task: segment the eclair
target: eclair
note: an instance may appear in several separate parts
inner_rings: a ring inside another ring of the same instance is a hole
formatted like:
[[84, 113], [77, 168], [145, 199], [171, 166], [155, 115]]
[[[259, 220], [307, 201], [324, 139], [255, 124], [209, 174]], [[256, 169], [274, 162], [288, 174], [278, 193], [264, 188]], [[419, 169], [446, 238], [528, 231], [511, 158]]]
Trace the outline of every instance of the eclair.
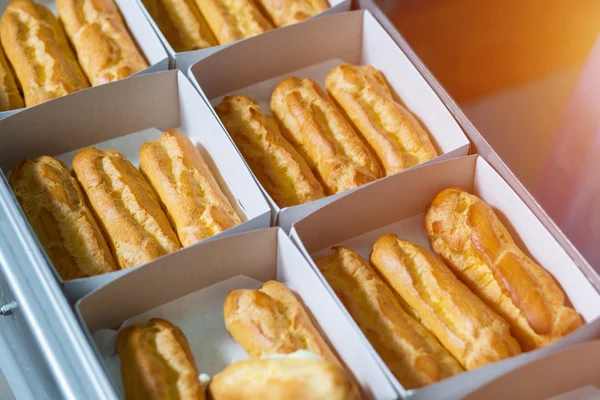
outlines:
[[218, 43], [207, 23], [195, 4], [194, 0], [142, 0], [145, 7], [175, 52], [182, 52], [203, 49], [218, 45]]
[[199, 152], [187, 136], [176, 130], [168, 130], [158, 139], [144, 144], [140, 151], [140, 169], [157, 194], [169, 219], [174, 227], [183, 246], [187, 246], [224, 231], [241, 223], [241, 220], [222, 191], [209, 168]]
[[403, 240], [392, 234], [388, 234], [381, 237], [375, 242], [370, 259], [371, 264], [375, 270], [383, 279], [399, 296], [405, 309], [437, 338], [441, 343], [461, 364], [465, 369], [471, 370], [521, 353], [520, 346], [510, 331], [510, 325], [493, 311], [467, 287], [441, 262], [434, 256], [416, 244]]
[[2, 46], [0, 46], [0, 112], [23, 108], [25, 105], [18, 88], [17, 83], [3, 51]]
[[278, 84], [271, 97], [271, 109], [281, 125], [283, 135], [306, 161], [329, 195], [342, 192], [380, 178], [381, 170], [376, 159], [326, 93], [312, 80], [292, 77], [283, 80]]
[[196, 0], [199, 9], [206, 20], [217, 40], [221, 45], [257, 35], [273, 29], [271, 22], [263, 15], [258, 7], [253, 0], [237, 0], [233, 1], [219, 0]]
[[326, 79], [326, 88], [374, 151], [383, 169], [386, 176], [393, 174], [435, 158], [438, 154], [427, 133], [414, 116], [394, 99], [384, 77], [378, 70], [371, 66], [357, 66], [342, 64], [331, 70]]
[[119, 80], [141, 71], [149, 66], [140, 52], [128, 31], [125, 23], [114, 0], [56, 0], [56, 7], [66, 32], [76, 52], [80, 64], [92, 85], [95, 86]]
[[565, 295], [551, 275], [527, 256], [515, 243], [510, 234], [488, 204], [479, 198], [458, 188], [448, 188], [438, 194], [427, 209], [425, 217], [425, 228], [434, 250], [448, 265], [458, 277], [464, 283], [489, 306], [507, 321], [524, 351], [532, 350], [552, 343], [579, 327], [583, 323], [580, 315], [572, 308], [566, 305]]
[[123, 329], [119, 334], [117, 340], [117, 352], [121, 361], [121, 372], [126, 400], [206, 400], [205, 392], [199, 380], [199, 372], [185, 335], [178, 327], [163, 319], [155, 318], [144, 324], [131, 325]]
[[300, 22], [316, 15], [328, 9], [330, 4], [325, 0], [257, 0], [257, 2], [261, 8], [274, 24], [278, 27], [285, 26]]
[[0, 24], [0, 38], [8, 59], [12, 65], [22, 88], [26, 106], [32, 106], [87, 88], [89, 84], [78, 63], [70, 47], [62, 27], [59, 22], [49, 9], [30, 0], [11, 0], [4, 12]]
[[307, 312], [294, 293], [281, 283], [276, 281], [270, 281], [265, 283], [257, 290], [244, 289], [231, 291], [227, 297], [224, 306], [224, 317], [226, 328], [251, 357], [259, 357], [267, 355], [293, 353], [299, 350], [307, 350], [317, 355], [322, 359], [330, 363], [339, 365], [339, 361], [313, 324]]
[[301, 399], [306, 400], [359, 400], [361, 396], [358, 390], [351, 380], [339, 366], [321, 360], [309, 359], [287, 358], [259, 359], [252, 358], [234, 362], [215, 376], [208, 387], [209, 395], [212, 400], [262, 400], [266, 399], [275, 400]]
[[58, 160], [48, 156], [44, 156], [31, 160], [24, 160], [11, 172], [9, 183], [14, 193], [41, 244], [60, 276], [65, 280], [87, 277], [115, 271], [117, 267], [109, 248], [97, 223], [87, 205], [79, 185], [67, 167]]
[[160, 205], [158, 198], [140, 172], [121, 154], [113, 150], [99, 150], [95, 148], [87, 148], [78, 152], [74, 157], [72, 163], [75, 175], [82, 187], [95, 215], [107, 236], [107, 241], [120, 268], [127, 268], [150, 261], [180, 248], [178, 239]]
[[352, 250], [341, 247], [334, 247], [335, 253], [318, 259], [315, 262], [327, 281], [372, 345], [391, 371], [406, 389], [420, 388], [460, 373], [464, 370], [455, 358], [439, 343], [437, 339], [403, 309], [392, 291], [360, 256]]
[[215, 110], [240, 152], [263, 187], [280, 208], [288, 207], [305, 203], [325, 197], [323, 188], [310, 169], [306, 162], [282, 135], [278, 124], [274, 119], [263, 112], [257, 101], [242, 95], [226, 96]]

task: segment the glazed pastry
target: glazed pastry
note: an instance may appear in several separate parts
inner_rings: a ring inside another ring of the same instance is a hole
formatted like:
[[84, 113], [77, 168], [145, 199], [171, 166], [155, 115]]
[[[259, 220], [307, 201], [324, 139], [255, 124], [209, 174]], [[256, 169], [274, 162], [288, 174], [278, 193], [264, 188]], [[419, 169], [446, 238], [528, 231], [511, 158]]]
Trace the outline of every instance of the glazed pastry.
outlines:
[[199, 372], [185, 335], [178, 327], [163, 319], [156, 318], [150, 320], [145, 324], [138, 324], [129, 326], [120, 332], [117, 341], [117, 352], [121, 361], [121, 372], [126, 400], [205, 400], [204, 390], [199, 380]]
[[272, 25], [266, 17], [262, 15], [259, 9], [253, 0], [237, 0], [233, 1], [223, 0], [195, 0], [198, 7], [208, 23], [219, 44], [225, 44], [242, 39], [251, 37], [267, 31], [273, 29]]
[[25, 106], [12, 71], [4, 54], [2, 47], [0, 45], [0, 112], [22, 108]]
[[159, 139], [146, 143], [141, 147], [140, 156], [140, 169], [158, 195], [165, 211], [176, 231], [183, 246], [187, 246], [224, 231], [241, 223], [240, 219], [223, 193], [203, 158], [192, 142], [182, 133], [176, 130], [168, 130]]
[[252, 357], [259, 357], [264, 355], [293, 353], [299, 350], [307, 350], [318, 355], [325, 361], [339, 365], [339, 361], [313, 324], [307, 312], [294, 293], [281, 283], [274, 281], [265, 282], [258, 290], [243, 289], [231, 291], [226, 299], [224, 307], [224, 318], [226, 327], [233, 337], [246, 351]]
[[304, 20], [314, 16], [328, 9], [330, 4], [325, 0], [257, 0], [257, 2], [265, 13], [274, 22], [275, 26], [280, 27], [290, 25]]
[[24, 160], [12, 171], [9, 181], [12, 189], [35, 233], [60, 276], [65, 280], [87, 277], [111, 272], [117, 269], [109, 248], [92, 214], [88, 208], [78, 183], [64, 164], [48, 155], [31, 160]]
[[138, 49], [128, 30], [119, 10], [113, 0], [56, 0], [57, 11], [61, 20], [77, 54], [78, 60], [92, 85], [95, 86], [119, 80], [141, 71], [149, 66]]
[[78, 152], [73, 159], [72, 163], [76, 178], [81, 185], [92, 208], [107, 236], [108, 243], [119, 266], [123, 269], [147, 262], [181, 248], [179, 242], [160, 206], [157, 196], [139, 171], [121, 154], [113, 150], [99, 150], [95, 148], [87, 148]]
[[436, 257], [417, 245], [401, 239], [391, 233], [381, 237], [376, 241], [370, 258], [371, 264], [379, 275], [400, 297], [402, 306], [407, 311], [436, 337], [441, 343], [461, 364], [465, 369], [471, 370], [521, 353], [519, 343], [512, 337], [509, 324], [501, 318], [486, 305], [441, 262]]
[[5, 10], [0, 23], [0, 38], [8, 59], [12, 65], [22, 88], [26, 105], [33, 106], [74, 92], [89, 87], [88, 82], [73, 54], [61, 25], [49, 9], [30, 0], [11, 0]]
[[262, 400], [266, 399], [275, 400], [301, 399], [306, 400], [357, 400], [361, 398], [357, 388], [339, 366], [319, 360], [311, 359], [286, 358], [260, 359], [252, 358], [234, 362], [214, 377], [209, 386], [209, 395], [212, 400]]
[[549, 273], [535, 263], [517, 246], [504, 226], [489, 205], [477, 197], [457, 188], [450, 188], [442, 191], [434, 198], [426, 213], [425, 220], [425, 227], [435, 252], [448, 264], [459, 279], [501, 316], [510, 323], [513, 334], [520, 343], [523, 350], [528, 351], [547, 345], [571, 332], [582, 324], [581, 316], [573, 309], [565, 304], [565, 295]]
[[334, 247], [335, 254], [317, 259], [315, 262], [334, 291], [380, 356], [403, 386], [407, 389], [414, 389], [431, 384], [460, 373], [463, 369], [447, 350], [443, 348], [433, 335], [407, 313], [401, 306], [391, 290], [375, 273], [367, 263], [354, 251], [341, 247]]
[[308, 79], [292, 78], [285, 79], [277, 85], [271, 99], [271, 109], [281, 124], [283, 135], [306, 161], [329, 195], [341, 192], [381, 178], [381, 170], [375, 158], [325, 92], [314, 82]]
[[326, 86], [328, 91], [345, 112], [366, 141], [373, 149], [386, 175], [390, 175], [435, 158], [438, 154], [427, 133], [413, 115], [393, 99], [391, 92], [382, 74], [372, 66], [355, 66], [343, 64], [334, 68], [328, 75], [326, 79]]
[[278, 124], [272, 117], [265, 115], [256, 101], [244, 95], [227, 96], [215, 109], [219, 117], [260, 183], [279, 207], [283, 208], [310, 202], [324, 197], [324, 190], [304, 160], [281, 134]]
[[198, 9], [193, 0], [142, 0], [144, 5], [175, 52], [182, 52], [203, 49], [218, 45], [217, 41], [204, 18]]

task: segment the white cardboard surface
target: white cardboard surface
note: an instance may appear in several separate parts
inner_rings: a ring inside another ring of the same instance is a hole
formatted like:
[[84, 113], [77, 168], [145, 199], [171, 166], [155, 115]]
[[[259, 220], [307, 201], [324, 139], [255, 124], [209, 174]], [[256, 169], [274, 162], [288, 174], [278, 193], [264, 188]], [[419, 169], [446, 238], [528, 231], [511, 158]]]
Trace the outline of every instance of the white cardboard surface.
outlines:
[[381, 369], [363, 346], [359, 336], [351, 327], [332, 297], [301, 254], [281, 229], [271, 228], [228, 237], [195, 246], [151, 262], [143, 269], [139, 269], [87, 295], [76, 304], [76, 311], [89, 338], [93, 341], [109, 375], [113, 376], [116, 388], [121, 384], [117, 357], [102, 357], [114, 351], [114, 338], [117, 330], [126, 323], [145, 321], [152, 317], [164, 317], [182, 328], [187, 336], [201, 372], [214, 374], [236, 359], [245, 358], [246, 354], [228, 334], [223, 321], [223, 301], [231, 288], [256, 288], [262, 282], [273, 279], [281, 281], [297, 293], [340, 358], [353, 373], [360, 384], [367, 398], [391, 399], [397, 396]]
[[[371, 64], [384, 73], [397, 99], [408, 107], [428, 130], [441, 155], [429, 163], [468, 154], [469, 142], [452, 116], [432, 89], [404, 54], [369, 12], [362, 11], [353, 12], [324, 17], [291, 26], [273, 33], [266, 33], [249, 41], [237, 43], [194, 64], [189, 71], [189, 76], [204, 97], [215, 107], [225, 95], [244, 94], [258, 100], [265, 112], [270, 113], [269, 103], [273, 90], [282, 79], [292, 76], [312, 79], [324, 88], [325, 77], [332, 68], [343, 62], [355, 64]], [[287, 232], [293, 223], [314, 211], [352, 192], [351, 190], [306, 204], [280, 209], [272, 200], [267, 192], [263, 190], [273, 210], [273, 220]]]
[[[168, 54], [172, 63], [172, 67], [186, 73], [192, 64], [217, 52], [231, 45], [232, 43], [220, 45], [205, 49], [182, 52], [175, 52], [145, 7], [141, 0], [135, 0], [143, 13], [145, 18], [147, 19], [162, 43]], [[311, 18], [317, 18], [323, 16], [342, 12], [349, 11], [351, 7], [351, 0], [328, 0], [331, 6], [329, 9]], [[285, 29], [285, 27], [276, 29]]]
[[[175, 70], [160, 73], [141, 76], [98, 87], [95, 91], [84, 91], [49, 102], [14, 115], [0, 122], [0, 130], [5, 136], [0, 152], [0, 169], [7, 173], [22, 159], [47, 155], [56, 156], [70, 167], [72, 158], [79, 149], [90, 146], [114, 149], [123, 153], [134, 165], [138, 165], [139, 149], [144, 142], [156, 139], [165, 129], [178, 128], [191, 139], [203, 156], [223, 191], [244, 223], [205, 240], [211, 240], [241, 232], [270, 226], [270, 209], [246, 165], [232, 144], [223, 133], [222, 128], [210, 109], [183, 75]], [[63, 282], [65, 294], [69, 300], [74, 301], [93, 289], [143, 266], [144, 265], [97, 276]]]
[[[452, 399], [461, 397], [487, 382], [527, 362], [547, 355], [561, 348], [600, 336], [600, 295], [540, 222], [502, 179], [484, 160], [476, 155], [422, 166], [377, 182], [351, 194], [319, 210], [295, 224], [290, 235], [306, 256], [316, 272], [335, 295], [311, 259], [331, 253], [331, 246], [340, 245], [356, 250], [368, 261], [373, 244], [378, 237], [386, 233], [394, 233], [400, 237], [413, 241], [431, 251], [428, 239], [424, 231], [423, 214], [426, 207], [438, 192], [448, 187], [458, 186], [484, 199], [493, 207], [517, 243], [558, 280], [575, 308], [587, 322], [583, 327], [550, 346], [459, 375], [419, 390], [408, 391], [404, 389], [380, 360], [400, 395], [422, 399], [437, 398]], [[378, 357], [374, 349], [368, 344], [374, 356]], [[360, 330], [355, 323], [354, 329]], [[350, 314], [344, 310], [349, 319]]]
[[[509, 373], [488, 384], [463, 399], [466, 400], [489, 400], [512, 399], [545, 400], [600, 400], [600, 377], [596, 367], [600, 361], [600, 341], [596, 340], [571, 347], [554, 353], [543, 359], [536, 360]], [[564, 366], [564, 368], [557, 368], [557, 366]]]
[[[155, 72], [168, 70], [168, 55], [162, 45], [160, 40], [154, 32], [152, 26], [146, 19], [143, 13], [133, 1], [129, 0], [115, 0], [116, 3], [120, 10], [132, 37], [138, 45], [149, 64], [149, 67], [133, 75], [134, 76]], [[56, 17], [57, 14], [54, 0], [35, 0], [36, 2], [45, 6], [52, 10]], [[0, 120], [23, 110], [22, 109], [0, 112]], [[10, 0], [0, 0], [0, 16], [1, 16]]]

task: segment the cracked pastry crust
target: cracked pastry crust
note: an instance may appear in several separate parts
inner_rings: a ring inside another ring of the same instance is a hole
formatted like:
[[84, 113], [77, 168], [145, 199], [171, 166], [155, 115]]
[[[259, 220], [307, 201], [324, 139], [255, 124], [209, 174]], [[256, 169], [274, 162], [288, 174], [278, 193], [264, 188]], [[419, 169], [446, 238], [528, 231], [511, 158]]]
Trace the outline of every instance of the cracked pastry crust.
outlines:
[[138, 49], [128, 30], [119, 10], [113, 0], [56, 0], [57, 11], [67, 34], [76, 52], [80, 64], [92, 85], [96, 86], [122, 79], [138, 72], [148, 67], [148, 64]]
[[448, 188], [439, 193], [433, 200], [425, 215], [425, 227], [434, 250], [450, 267], [460, 280], [502, 317], [510, 323], [513, 334], [520, 343], [523, 350], [528, 351], [541, 347], [559, 339], [574, 330], [582, 324], [581, 316], [572, 308], [565, 305], [565, 295], [549, 273], [530, 259], [515, 243], [507, 230], [489, 205], [481, 199], [458, 188]]
[[195, 4], [194, 0], [142, 0], [144, 5], [175, 52], [182, 52], [207, 48], [218, 45], [217, 41], [204, 18]]
[[258, 7], [253, 0], [196, 0], [199, 9], [209, 25], [219, 44], [225, 44], [242, 39], [251, 37], [273, 29], [271, 22], [263, 15]]
[[0, 38], [8, 59], [12, 65], [22, 88], [26, 105], [32, 106], [87, 88], [89, 84], [74, 56], [61, 25], [49, 9], [30, 0], [11, 0], [4, 12], [0, 24]]
[[131, 325], [120, 332], [117, 339], [117, 352], [121, 360], [121, 373], [125, 390], [125, 396], [127, 400], [163, 400], [167, 399], [192, 400], [202, 400], [206, 399], [204, 390], [198, 378], [199, 372], [185, 335], [178, 327], [163, 319], [155, 318], [144, 324]]
[[375, 180], [381, 177], [381, 170], [369, 148], [360, 138], [329, 97], [316, 83], [309, 79], [302, 79], [291, 77], [280, 82], [272, 94], [271, 109], [281, 125], [283, 135], [306, 161], [329, 195], [342, 192]]
[[116, 265], [105, 240], [92, 214], [88, 208], [78, 183], [64, 164], [48, 155], [31, 160], [24, 160], [12, 171], [9, 181], [11, 187], [34, 231], [60, 276], [66, 280], [98, 275], [116, 270]]
[[252, 357], [260, 357], [264, 355], [281, 354], [287, 354], [302, 350], [308, 350], [318, 355], [324, 360], [332, 364], [341, 365], [329, 346], [321, 336], [304, 307], [293, 292], [280, 282], [274, 281], [268, 281], [257, 290], [244, 289], [231, 291], [226, 299], [224, 307], [224, 318], [226, 327], [233, 337], [246, 351]]
[[325, 197], [323, 188], [310, 169], [306, 162], [282, 135], [278, 124], [272, 117], [265, 115], [256, 101], [244, 95], [227, 96], [215, 109], [219, 117], [260, 183], [280, 208], [295, 206]]
[[119, 266], [123, 269], [147, 262], [181, 248], [178, 239], [161, 207], [156, 195], [140, 172], [121, 154], [113, 150], [99, 150], [95, 148], [86, 148], [76, 154], [72, 162], [75, 175], [81, 185], [92, 208], [107, 236], [108, 242]]
[[426, 328], [437, 337], [442, 344], [468, 371], [521, 353], [519, 344], [511, 334], [509, 324], [494, 312], [466, 286], [437, 258], [416, 244], [403, 240], [392, 234], [382, 236], [375, 242], [370, 259], [372, 266], [389, 286], [396, 292], [403, 307]]
[[276, 400], [301, 399], [306, 400], [359, 400], [361, 396], [358, 390], [351, 380], [339, 366], [321, 360], [285, 358], [269, 359], [261, 359], [252, 358], [234, 362], [213, 378], [208, 389], [210, 398], [216, 400], [234, 400], [238, 399], [253, 400], [261, 400], [265, 399]]
[[15, 78], [1, 46], [0, 47], [0, 112], [23, 108], [25, 105], [22, 97], [19, 91]]
[[224, 231], [241, 223], [241, 220], [222, 191], [209, 168], [199, 152], [187, 136], [176, 130], [168, 130], [157, 140], [145, 143], [140, 149], [140, 169], [157, 194], [169, 219], [174, 227], [183, 246], [187, 246]]
[[332, 69], [326, 79], [326, 88], [374, 151], [387, 176], [435, 158], [438, 154], [427, 133], [411, 113], [393, 99], [391, 92], [382, 74], [372, 66], [357, 66], [342, 64]]
[[392, 291], [376, 274], [370, 266], [354, 251], [341, 247], [334, 247], [334, 254], [317, 259], [315, 262], [334, 291], [380, 356], [403, 386], [407, 389], [419, 388], [460, 373], [463, 369], [447, 350], [438, 342], [436, 338], [402, 308]]
[[328, 9], [330, 4], [325, 0], [257, 0], [257, 2], [265, 13], [274, 22], [275, 26], [280, 27], [297, 23], [314, 16]]

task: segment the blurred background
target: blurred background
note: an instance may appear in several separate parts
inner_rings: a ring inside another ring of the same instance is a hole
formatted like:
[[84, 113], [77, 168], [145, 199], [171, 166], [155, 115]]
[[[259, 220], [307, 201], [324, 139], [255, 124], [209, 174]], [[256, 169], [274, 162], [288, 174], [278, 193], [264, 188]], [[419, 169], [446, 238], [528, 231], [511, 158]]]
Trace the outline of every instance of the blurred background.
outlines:
[[600, 0], [380, 0], [381, 6], [417, 54], [460, 106], [479, 131], [596, 269], [600, 270], [600, 197], [600, 106]]

